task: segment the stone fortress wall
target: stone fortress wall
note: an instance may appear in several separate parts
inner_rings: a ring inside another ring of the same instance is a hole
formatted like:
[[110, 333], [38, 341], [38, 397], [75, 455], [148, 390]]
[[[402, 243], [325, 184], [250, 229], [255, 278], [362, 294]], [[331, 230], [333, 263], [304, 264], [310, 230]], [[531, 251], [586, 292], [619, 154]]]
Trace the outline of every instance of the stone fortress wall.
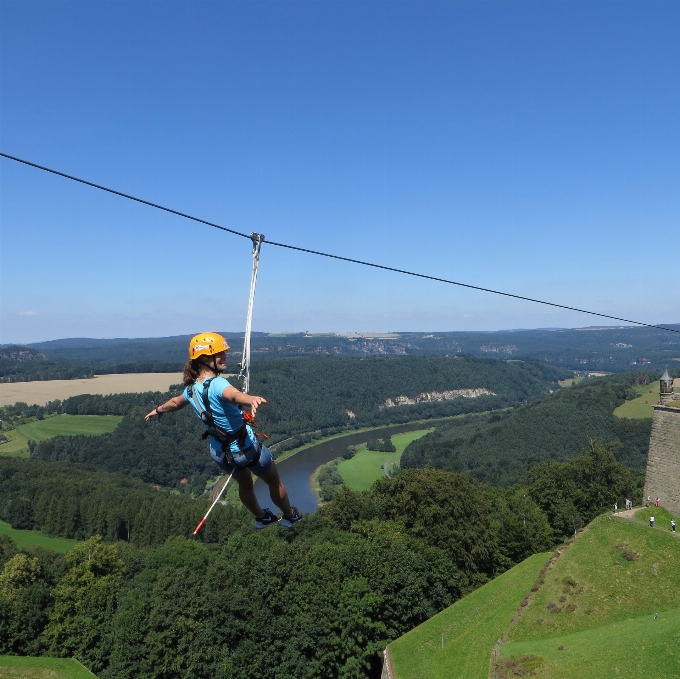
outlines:
[[645, 482], [644, 497], [650, 496], [653, 501], [659, 496], [662, 506], [675, 515], [680, 515], [680, 407], [670, 407], [669, 404], [680, 405], [675, 399], [680, 396], [673, 393], [673, 381], [666, 372], [661, 380], [660, 403], [654, 406], [654, 411]]

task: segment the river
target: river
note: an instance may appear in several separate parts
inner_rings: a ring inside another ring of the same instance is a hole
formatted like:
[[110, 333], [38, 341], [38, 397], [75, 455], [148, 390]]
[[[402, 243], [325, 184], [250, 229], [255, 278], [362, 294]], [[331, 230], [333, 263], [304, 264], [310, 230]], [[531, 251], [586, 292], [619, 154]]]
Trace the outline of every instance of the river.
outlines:
[[[315, 512], [318, 505], [317, 498], [311, 488], [311, 476], [318, 467], [342, 455], [347, 446], [364, 443], [370, 438], [382, 438], [386, 435], [393, 435], [432, 427], [447, 422], [451, 422], [451, 418], [423, 422], [423, 421], [393, 425], [367, 431], [350, 433], [337, 438], [321, 442], [299, 452], [284, 460], [277, 463], [283, 483], [286, 487], [292, 504], [298, 508], [303, 514]], [[255, 490], [258, 500], [263, 507], [273, 507], [266, 485], [258, 479], [255, 484]]]

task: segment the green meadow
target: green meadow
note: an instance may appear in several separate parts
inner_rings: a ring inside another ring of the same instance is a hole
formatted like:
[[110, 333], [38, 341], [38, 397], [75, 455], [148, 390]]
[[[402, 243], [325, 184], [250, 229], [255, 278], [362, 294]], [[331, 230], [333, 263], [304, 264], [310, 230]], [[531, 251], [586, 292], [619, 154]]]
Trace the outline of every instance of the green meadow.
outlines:
[[350, 460], [342, 460], [338, 466], [338, 470], [346, 485], [355, 490], [366, 490], [370, 488], [374, 481], [384, 475], [384, 469], [394, 464], [398, 464], [405, 448], [410, 442], [420, 438], [434, 429], [430, 428], [394, 435], [392, 441], [396, 448], [396, 452], [392, 453], [370, 451], [363, 445]]
[[15, 430], [3, 433], [10, 437], [10, 442], [0, 445], [0, 455], [11, 456], [27, 456], [29, 439], [38, 442], [57, 436], [82, 434], [89, 435], [99, 435], [113, 431], [123, 418], [119, 416], [84, 415], [71, 415], [64, 414], [49, 416], [42, 420], [33, 420], [25, 424], [17, 426]]
[[424, 677], [448, 679], [487, 679], [492, 648], [505, 629], [550, 554], [537, 554], [478, 589], [390, 644], [388, 648], [396, 679], [420, 679]]
[[36, 420], [17, 427], [18, 433], [25, 438], [39, 442], [56, 436], [82, 434], [89, 435], [98, 435], [113, 431], [123, 418], [119, 416], [81, 415], [71, 415], [63, 414], [45, 418], [45, 420]]
[[0, 656], [0, 679], [96, 679], [95, 675], [88, 670], [75, 659], [66, 659], [39, 657]]
[[627, 401], [614, 410], [614, 415], [622, 418], [641, 419], [653, 417], [653, 410], [652, 405], [658, 403], [659, 397], [660, 382], [658, 381], [646, 385], [634, 387], [638, 395], [635, 399]]
[[70, 550], [78, 541], [63, 538], [49, 537], [35, 531], [29, 530], [20, 530], [14, 529], [7, 523], [0, 521], [0, 534], [7, 535], [12, 538], [20, 549], [35, 546], [39, 546], [60, 553], [64, 553]]

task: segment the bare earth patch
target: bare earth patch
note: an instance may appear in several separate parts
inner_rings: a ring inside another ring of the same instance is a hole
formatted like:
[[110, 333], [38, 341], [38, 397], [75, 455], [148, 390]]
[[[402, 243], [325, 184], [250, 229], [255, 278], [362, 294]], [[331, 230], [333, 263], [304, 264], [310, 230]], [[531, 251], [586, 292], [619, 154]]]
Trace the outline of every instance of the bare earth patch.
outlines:
[[150, 391], [166, 392], [171, 384], [177, 384], [182, 382], [182, 373], [135, 373], [131, 374], [117, 374], [96, 376], [92, 379], [58, 380], [11, 383], [0, 383], [0, 406], [11, 405], [18, 402], [41, 405], [57, 399], [62, 400], [69, 397], [84, 394], [140, 393]]

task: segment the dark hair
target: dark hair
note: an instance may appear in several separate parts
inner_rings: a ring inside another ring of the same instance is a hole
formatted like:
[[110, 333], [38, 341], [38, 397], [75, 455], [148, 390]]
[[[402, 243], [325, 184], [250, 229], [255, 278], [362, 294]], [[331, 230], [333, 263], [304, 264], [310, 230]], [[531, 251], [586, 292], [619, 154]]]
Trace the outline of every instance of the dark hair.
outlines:
[[184, 366], [183, 377], [183, 383], [187, 386], [193, 384], [200, 375], [203, 365], [198, 357], [197, 359], [189, 359]]

